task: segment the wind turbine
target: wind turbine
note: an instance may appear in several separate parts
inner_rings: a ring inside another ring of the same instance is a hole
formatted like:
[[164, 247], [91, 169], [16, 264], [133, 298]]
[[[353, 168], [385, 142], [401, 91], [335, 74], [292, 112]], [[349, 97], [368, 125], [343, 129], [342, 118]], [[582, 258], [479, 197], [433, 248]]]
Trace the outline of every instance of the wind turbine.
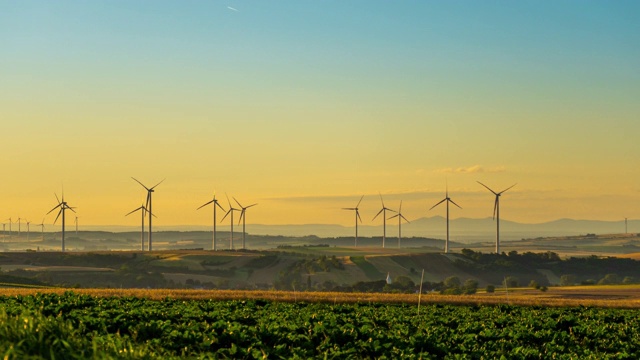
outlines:
[[40, 225], [39, 223], [38, 226], [41, 226], [41, 233], [42, 239], [44, 242], [44, 226], [45, 228], [44, 221], [44, 217], [42, 221]]
[[27, 227], [27, 241], [29, 241], [30, 231], [30, 224], [31, 222], [25, 219]]
[[9, 219], [5, 219], [9, 221], [9, 237], [11, 237], [12, 233], [12, 218], [7, 218]]
[[400, 203], [399, 210], [396, 215], [390, 217], [389, 220], [397, 217], [398, 219], [398, 225], [399, 229], [398, 238], [398, 248], [400, 248], [401, 236], [401, 223], [403, 219], [408, 223], [411, 223], [401, 214], [402, 200]]
[[231, 236], [230, 241], [230, 249], [233, 250], [233, 223], [234, 225], [233, 218], [233, 211], [240, 211], [240, 209], [234, 208], [233, 208], [228, 196], [228, 195], [225, 194], [227, 198], [229, 206], [229, 210], [226, 213], [222, 219], [221, 222], [230, 214], [231, 214], [230, 218], [231, 222], [230, 233]]
[[343, 208], [343, 210], [351, 210], [355, 211], [355, 236], [354, 247], [357, 247], [358, 235], [358, 221], [362, 222], [361, 218], [359, 214], [359, 206], [364, 196], [365, 195], [363, 195], [357, 204], [356, 207], [352, 208]]
[[380, 195], [380, 196], [382, 204], [382, 208], [376, 215], [372, 220], [372, 221], [376, 219], [381, 213], [383, 214], [382, 219], [383, 217], [383, 232], [382, 243], [382, 247], [385, 248], [386, 234], [386, 211], [396, 212], [393, 210], [385, 207], [381, 194]]
[[494, 210], [493, 217], [496, 221], [496, 230], [497, 228], [496, 235], [496, 254], [500, 254], [499, 230], [500, 228], [499, 225], [499, 201], [501, 194], [514, 187], [516, 184], [513, 185], [499, 192], [496, 192], [481, 182], [476, 181], [481, 185], [491, 191], [495, 196]]
[[[147, 193], [146, 207], [147, 211], [151, 214], [153, 214], [152, 207], [152, 194], [154, 191], [155, 187], [156, 187], [162, 183], [165, 179], [164, 179], [152, 187], [150, 188], [147, 187], [138, 180], [132, 177], [132, 179], [138, 183], [144, 188], [146, 189], [148, 194]], [[152, 217], [154, 216], [149, 216], [149, 224], [148, 245], [149, 251], [152, 251]]]
[[216, 239], [216, 208], [218, 207], [223, 211], [225, 210], [224, 209], [219, 203], [215, 196], [215, 192], [212, 200], [204, 204], [195, 210], [198, 210], [210, 204], [213, 204], [213, 231], [212, 250], [216, 252], [216, 244], [217, 246]]
[[20, 237], [21, 233], [21, 219], [19, 216], [17, 222], [19, 226], [18, 230], [18, 234]]
[[246, 234], [245, 230], [246, 224], [246, 210], [251, 207], [252, 207], [258, 204], [256, 203], [246, 206], [246, 207], [241, 205], [238, 200], [234, 197], [234, 199], [241, 209], [241, 212], [239, 222], [239, 224], [241, 220], [243, 224], [243, 232], [242, 249], [245, 249], [245, 238]]
[[429, 210], [431, 210], [439, 205], [444, 202], [446, 202], [446, 236], [445, 249], [445, 253], [449, 253], [449, 203], [451, 203], [458, 207], [458, 208], [463, 209], [451, 199], [448, 194], [448, 186], [447, 188], [445, 198], [430, 208]]
[[144, 224], [145, 216], [148, 211], [144, 205], [141, 205], [141, 206], [124, 215], [127, 216], [137, 211], [141, 211], [141, 251], [144, 251]]
[[76, 238], [78, 235], [78, 216], [75, 216], [75, 226]]
[[54, 194], [55, 195], [58, 202], [58, 205], [56, 206], [47, 213], [48, 214], [52, 212], [59, 207], [59, 211], [53, 224], [55, 224], [56, 223], [58, 218], [62, 215], [62, 252], [65, 252], [65, 212], [66, 210], [70, 210], [74, 212], [75, 214], [75, 210], [67, 204], [68, 203], [64, 201], [64, 195], [62, 195], [62, 201]]

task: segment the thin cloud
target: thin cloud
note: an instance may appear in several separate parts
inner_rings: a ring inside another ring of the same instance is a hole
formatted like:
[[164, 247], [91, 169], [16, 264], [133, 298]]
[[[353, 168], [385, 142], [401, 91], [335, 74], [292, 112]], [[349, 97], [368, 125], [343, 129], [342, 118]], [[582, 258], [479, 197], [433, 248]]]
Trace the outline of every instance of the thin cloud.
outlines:
[[488, 173], [499, 173], [507, 171], [504, 166], [500, 166], [491, 168], [485, 168], [480, 165], [475, 165], [468, 167], [448, 168], [438, 169], [434, 171], [437, 173], [452, 173], [465, 174]]
[[240, 11], [238, 10], [237, 9], [230, 6], [227, 6], [227, 8], [233, 11], [238, 12]]

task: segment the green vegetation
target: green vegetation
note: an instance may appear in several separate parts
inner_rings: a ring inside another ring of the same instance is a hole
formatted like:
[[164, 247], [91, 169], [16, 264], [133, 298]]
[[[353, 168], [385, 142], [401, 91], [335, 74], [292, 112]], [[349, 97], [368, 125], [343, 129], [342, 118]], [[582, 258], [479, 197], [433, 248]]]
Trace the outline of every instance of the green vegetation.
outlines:
[[486, 306], [423, 305], [418, 315], [416, 306], [397, 304], [363, 304], [285, 303], [262, 300], [232, 301], [195, 300], [187, 301], [169, 299], [155, 301], [132, 297], [101, 298], [67, 292], [63, 295], [41, 294], [26, 296], [0, 297], [0, 354], [6, 359], [39, 358], [127, 358], [131, 359], [180, 358], [406, 358], [410, 359], [503, 358], [515, 359], [558, 358], [600, 359], [605, 358], [632, 359], [640, 357], [640, 324], [636, 320], [638, 311], [619, 309], [523, 307], [506, 305]]
[[366, 260], [365, 256], [350, 256], [350, 260], [360, 268], [370, 280], [375, 280], [384, 279], [386, 276], [382, 273], [374, 266]]

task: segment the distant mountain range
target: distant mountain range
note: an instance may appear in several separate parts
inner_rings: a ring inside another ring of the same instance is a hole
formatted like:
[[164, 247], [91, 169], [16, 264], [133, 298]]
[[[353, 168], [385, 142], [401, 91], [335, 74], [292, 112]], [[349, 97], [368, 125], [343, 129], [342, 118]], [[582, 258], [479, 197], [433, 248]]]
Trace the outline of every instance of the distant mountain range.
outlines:
[[[508, 241], [541, 237], [595, 234], [604, 234], [625, 233], [625, 221], [608, 221], [562, 219], [549, 222], [533, 224], [520, 223], [501, 219], [501, 240]], [[325, 238], [354, 236], [354, 227], [329, 224], [277, 225], [247, 224], [247, 233], [257, 235], [305, 236], [312, 235]], [[458, 242], [467, 243], [491, 241], [495, 238], [496, 224], [492, 218], [473, 219], [469, 218], [459, 218], [450, 221], [450, 240]], [[409, 223], [402, 224], [402, 237], [424, 237], [442, 239], [446, 238], [446, 219], [440, 216], [419, 218]], [[186, 226], [155, 226], [153, 231], [205, 231], [210, 230], [210, 226]], [[359, 236], [365, 237], [382, 236], [383, 225], [358, 225]], [[82, 230], [102, 230], [115, 232], [138, 231], [139, 227], [125, 226], [84, 226]], [[396, 221], [387, 223], [387, 237], [393, 238], [398, 236], [398, 227]], [[628, 232], [638, 231], [640, 227], [640, 220], [628, 220]], [[229, 226], [218, 225], [219, 231], [229, 231]]]

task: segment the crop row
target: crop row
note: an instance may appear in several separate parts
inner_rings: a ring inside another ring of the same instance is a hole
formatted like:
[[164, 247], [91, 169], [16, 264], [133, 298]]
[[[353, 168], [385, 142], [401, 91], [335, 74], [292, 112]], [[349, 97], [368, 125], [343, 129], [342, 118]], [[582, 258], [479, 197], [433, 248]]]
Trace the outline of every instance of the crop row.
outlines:
[[154, 300], [132, 297], [96, 297], [71, 293], [0, 297], [0, 354], [8, 358], [169, 358], [173, 357], [220, 358], [483, 358], [535, 359], [542, 358], [640, 358], [638, 311], [625, 309], [520, 307], [508, 305], [486, 306], [463, 306], [430, 304], [417, 309], [416, 305], [365, 303], [340, 304], [251, 300]]

